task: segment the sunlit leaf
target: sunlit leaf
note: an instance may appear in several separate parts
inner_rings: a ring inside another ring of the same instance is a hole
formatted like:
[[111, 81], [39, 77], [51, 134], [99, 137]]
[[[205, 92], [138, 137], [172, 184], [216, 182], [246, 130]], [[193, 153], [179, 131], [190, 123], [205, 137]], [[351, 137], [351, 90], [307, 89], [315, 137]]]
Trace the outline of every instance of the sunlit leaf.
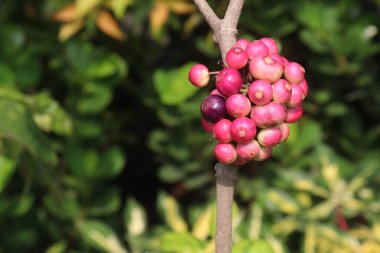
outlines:
[[205, 240], [210, 234], [210, 227], [212, 216], [212, 207], [210, 206], [200, 214], [194, 225], [192, 230], [192, 234], [197, 238], [201, 240]]
[[167, 224], [173, 231], [178, 232], [187, 232], [188, 230], [187, 224], [186, 224], [185, 220], [181, 216], [178, 204], [174, 198], [170, 196], [163, 192], [162, 191], [159, 195], [158, 200], [158, 206], [160, 210], [161, 214], [165, 220]]
[[58, 39], [62, 42], [66, 41], [67, 40], [78, 32], [83, 26], [83, 21], [79, 19], [78, 20], [68, 23], [63, 24], [60, 28], [59, 34], [58, 35]]
[[97, 27], [104, 33], [109, 36], [117, 40], [123, 41], [126, 40], [126, 36], [122, 30], [121, 31], [120, 27], [115, 19], [111, 14], [110, 12], [104, 10], [100, 10], [98, 13], [97, 17], [96, 22]]
[[170, 10], [168, 5], [165, 1], [157, 0], [156, 0], [154, 5], [149, 15], [150, 25], [151, 30], [154, 35], [158, 35], [163, 27], [167, 21], [169, 17]]
[[6, 186], [8, 182], [11, 178], [15, 170], [15, 165], [13, 161], [4, 156], [0, 155], [0, 193], [3, 191]]
[[147, 215], [142, 205], [135, 200], [134, 198], [130, 197], [128, 198], [127, 199], [126, 204], [123, 211], [123, 215], [124, 225], [127, 230], [128, 236], [133, 237], [138, 236], [142, 234], [146, 231], [147, 225]]
[[134, 3], [134, 0], [111, 0], [109, 3], [110, 6], [112, 10], [115, 14], [117, 18], [121, 18], [124, 16], [126, 9]]
[[101, 2], [101, 0], [75, 0], [75, 4], [77, 15], [80, 17], [82, 17], [88, 14], [94, 10]]
[[178, 14], [186, 14], [194, 12], [196, 10], [196, 6], [192, 3], [190, 3], [183, 1], [170, 1], [169, 0], [168, 5], [171, 11]]
[[188, 233], [177, 233], [169, 232], [162, 235], [160, 245], [160, 252], [184, 252], [199, 253], [203, 253], [203, 249], [205, 245], [204, 242], [201, 241], [195, 238], [195, 237]]
[[53, 13], [52, 18], [54, 21], [65, 22], [71, 22], [77, 19], [78, 18], [76, 8], [74, 4], [70, 4], [61, 8]]

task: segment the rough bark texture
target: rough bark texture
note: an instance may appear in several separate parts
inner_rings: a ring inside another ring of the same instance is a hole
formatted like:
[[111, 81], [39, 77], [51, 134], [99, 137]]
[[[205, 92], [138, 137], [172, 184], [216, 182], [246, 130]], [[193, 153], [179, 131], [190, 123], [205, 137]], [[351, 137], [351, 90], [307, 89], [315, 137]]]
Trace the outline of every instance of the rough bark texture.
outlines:
[[[218, 163], [215, 165], [216, 177], [216, 192], [217, 196], [216, 225], [216, 253], [232, 253], [232, 209], [234, 189], [238, 174], [238, 167], [233, 165], [229, 165]], [[241, 11], [244, 4], [244, 0], [230, 0], [230, 1], [223, 19], [218, 18], [215, 13], [209, 5], [206, 0], [193, 0], [196, 4], [214, 33], [214, 40], [219, 45], [222, 57], [226, 66], [225, 58], [228, 51], [236, 42], [236, 37], [238, 33], [237, 26]]]

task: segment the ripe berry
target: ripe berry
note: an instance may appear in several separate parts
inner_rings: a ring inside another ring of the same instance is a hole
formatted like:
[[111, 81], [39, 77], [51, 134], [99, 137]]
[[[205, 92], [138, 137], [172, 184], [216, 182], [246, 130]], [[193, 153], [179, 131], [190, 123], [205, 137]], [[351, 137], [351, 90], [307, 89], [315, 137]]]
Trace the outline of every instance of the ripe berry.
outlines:
[[256, 134], [256, 127], [253, 121], [250, 119], [246, 117], [241, 117], [243, 118], [234, 119], [236, 120], [232, 121], [231, 128], [230, 127], [232, 137], [236, 142], [240, 142], [242, 143], [251, 141], [255, 136]]
[[282, 56], [278, 54], [270, 54], [269, 57], [270, 57], [274, 60], [278, 62], [283, 66], [284, 66], [284, 61]]
[[206, 120], [202, 117], [201, 122], [202, 126], [205, 131], [210, 133], [213, 132], [214, 123], [212, 122], [210, 122]]
[[282, 133], [281, 142], [286, 141], [290, 134], [290, 130], [289, 125], [288, 123], [283, 123], [279, 125], [279, 129], [280, 128]]
[[225, 101], [225, 100], [222, 96], [216, 95], [210, 95], [204, 99], [202, 103], [200, 108], [202, 116], [206, 120], [210, 122], [214, 122], [214, 123], [224, 118], [226, 114]]
[[281, 129], [277, 126], [260, 130], [257, 136], [257, 139], [259, 143], [263, 146], [274, 146], [280, 143], [281, 142], [282, 134]]
[[304, 97], [306, 97], [308, 93], [308, 84], [306, 80], [304, 78], [299, 84], [299, 85], [301, 88], [303, 92]]
[[302, 117], [303, 113], [303, 107], [301, 103], [299, 106], [293, 108], [289, 108], [287, 109], [287, 113], [285, 121], [287, 123], [293, 123], [297, 121]]
[[271, 127], [277, 125], [281, 123], [285, 120], [286, 116], [286, 113], [285, 106], [276, 102], [272, 101], [265, 105], [258, 106], [254, 106], [251, 111], [251, 118], [256, 125], [257, 126], [261, 128]]
[[289, 100], [286, 104], [287, 106], [292, 108], [296, 107], [301, 104], [304, 98], [304, 95], [302, 89], [299, 85], [295, 84], [292, 84], [291, 87], [291, 96]]
[[221, 95], [220, 93], [217, 89], [213, 89], [210, 93], [210, 95], [219, 95], [223, 97], [222, 93]]
[[234, 145], [229, 143], [228, 144], [220, 143], [216, 145], [214, 149], [214, 154], [217, 160], [222, 163], [227, 164], [231, 164], [235, 162], [237, 158], [237, 154], [236, 149]]
[[284, 70], [284, 74], [287, 80], [292, 84], [297, 84], [301, 82], [304, 78], [305, 73], [305, 69], [299, 64], [295, 62], [290, 62], [285, 66]]
[[248, 56], [246, 52], [240, 47], [233, 47], [227, 52], [226, 57], [226, 61], [229, 67], [237, 69], [241, 69], [242, 68], [247, 64], [248, 60]]
[[260, 147], [259, 143], [255, 140], [251, 140], [251, 141], [244, 143], [238, 143], [237, 146], [237, 151], [238, 157], [240, 157], [245, 160], [250, 160], [256, 157], [259, 153]]
[[275, 40], [271, 38], [261, 38], [260, 41], [264, 43], [267, 47], [269, 50], [269, 54], [278, 54], [279, 50], [278, 51], [278, 46]]
[[240, 92], [241, 87], [243, 83], [243, 80], [238, 70], [237, 70], [233, 68], [226, 68], [221, 71], [220, 71], [216, 77], [216, 87], [217, 89], [223, 96], [228, 97], [234, 94], [236, 94]]
[[273, 83], [277, 81], [281, 78], [283, 72], [283, 68], [281, 63], [280, 63], [268, 56], [259, 56], [255, 58], [250, 62], [249, 66], [249, 70], [252, 75], [255, 79], [259, 79], [269, 81], [267, 82]]
[[267, 46], [262, 42], [258, 40], [256, 40], [254, 41], [249, 43], [246, 48], [245, 50], [247, 53], [249, 59], [251, 60], [259, 56], [265, 56], [269, 55], [269, 50]]
[[292, 87], [287, 80], [283, 79], [280, 79], [280, 80], [276, 82], [272, 85], [273, 93], [273, 101], [284, 104], [284, 103], [288, 102], [291, 96], [292, 92]]
[[231, 116], [235, 118], [238, 118], [243, 117], [248, 115], [251, 109], [251, 104], [249, 100], [245, 95], [241, 94], [235, 94], [231, 96], [226, 100], [226, 107], [227, 113]]
[[266, 146], [268, 147], [260, 147], [259, 153], [257, 157], [253, 160], [259, 161], [262, 161], [268, 159], [272, 154], [272, 148], [274, 147], [270, 146]]
[[188, 77], [189, 80], [194, 86], [199, 87], [203, 87], [207, 85], [209, 81], [210, 77], [208, 68], [205, 65], [201, 64], [194, 64], [196, 65], [192, 66], [189, 72]]
[[249, 98], [254, 104], [258, 105], [262, 105], [266, 104], [272, 100], [272, 96], [273, 92], [272, 89], [272, 85], [268, 82], [264, 80], [256, 80], [249, 86], [248, 93]]
[[244, 50], [246, 50], [247, 45], [251, 42], [250, 41], [246, 39], [242, 38], [238, 40], [237, 40], [234, 46], [235, 47], [240, 47]]
[[232, 141], [232, 137], [230, 131], [231, 121], [230, 121], [227, 119], [222, 119], [216, 123], [213, 128], [213, 132], [216, 139], [217, 140], [221, 143], [228, 143]]

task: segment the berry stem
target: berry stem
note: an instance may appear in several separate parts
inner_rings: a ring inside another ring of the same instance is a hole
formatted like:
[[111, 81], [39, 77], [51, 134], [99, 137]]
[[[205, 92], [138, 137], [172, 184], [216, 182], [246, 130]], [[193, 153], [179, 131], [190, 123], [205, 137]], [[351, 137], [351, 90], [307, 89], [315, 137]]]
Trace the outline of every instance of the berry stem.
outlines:
[[217, 202], [216, 211], [216, 253], [232, 253], [232, 209], [234, 189], [238, 174], [238, 167], [234, 165], [228, 165], [220, 163], [216, 163], [215, 167], [216, 175], [215, 173], [216, 181]]

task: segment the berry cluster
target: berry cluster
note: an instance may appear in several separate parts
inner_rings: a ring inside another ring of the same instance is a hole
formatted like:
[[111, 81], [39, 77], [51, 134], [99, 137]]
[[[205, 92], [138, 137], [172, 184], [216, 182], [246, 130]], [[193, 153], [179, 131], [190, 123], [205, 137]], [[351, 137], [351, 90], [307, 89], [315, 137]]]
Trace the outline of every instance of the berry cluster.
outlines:
[[[273, 147], [286, 140], [290, 133], [288, 124], [298, 121], [303, 113], [302, 102], [308, 93], [308, 84], [304, 78], [305, 70], [301, 65], [295, 62], [290, 62], [278, 53], [278, 46], [275, 40], [270, 38], [262, 38], [251, 42], [245, 39], [239, 39], [226, 55], [226, 62], [229, 67], [225, 67], [217, 73], [215, 80], [216, 87], [203, 101], [200, 108], [202, 116], [202, 126], [207, 132], [211, 132], [219, 143], [215, 146], [214, 153], [217, 160], [222, 163], [241, 165], [251, 160], [265, 160], [271, 156]], [[204, 87], [209, 83], [210, 75], [216, 72], [210, 72], [206, 66], [201, 64], [196, 64], [190, 69], [189, 80], [194, 86]]]

